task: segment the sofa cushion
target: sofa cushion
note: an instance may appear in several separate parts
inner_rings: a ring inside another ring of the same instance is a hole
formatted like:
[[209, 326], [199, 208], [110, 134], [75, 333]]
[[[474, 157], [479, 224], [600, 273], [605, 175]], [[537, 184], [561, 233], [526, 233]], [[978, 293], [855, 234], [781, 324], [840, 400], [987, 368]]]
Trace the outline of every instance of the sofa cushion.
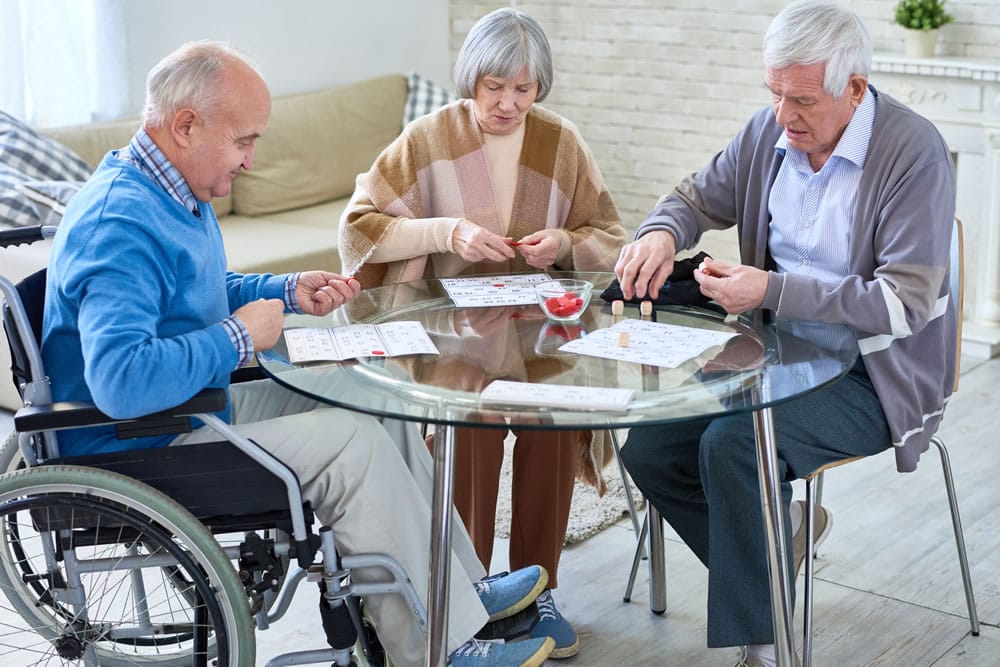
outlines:
[[321, 269], [339, 273], [341, 265], [338, 250], [337, 222], [350, 197], [300, 209], [275, 213], [260, 217], [232, 215], [220, 220], [230, 270], [247, 273], [282, 273]]
[[448, 89], [437, 85], [415, 72], [411, 72], [408, 77], [408, 92], [403, 114], [403, 125], [407, 124], [416, 118], [427, 114], [457, 99]]
[[407, 92], [407, 79], [400, 75], [391, 75], [315, 92], [273, 99], [271, 118], [265, 135], [257, 144], [253, 169], [240, 175], [233, 183], [233, 204], [235, 214], [256, 215], [298, 208], [349, 196], [353, 193], [356, 175], [367, 171], [378, 155], [400, 132], [402, 110]]
[[83, 159], [67, 147], [40, 134], [19, 120], [0, 111], [0, 225], [16, 226], [39, 223], [39, 218], [33, 204], [17, 189], [18, 185], [34, 180], [83, 180], [89, 176], [90, 169]]
[[19, 186], [29, 181], [30, 177], [0, 163], [0, 228], [38, 224], [39, 220], [34, 204], [18, 190]]
[[44, 225], [58, 225], [65, 211], [66, 203], [77, 193], [84, 183], [83, 181], [47, 180], [49, 181], [31, 181], [17, 185], [16, 190], [32, 203], [39, 221]]
[[[89, 164], [91, 168], [96, 168], [108, 151], [127, 146], [140, 125], [138, 117], [126, 120], [42, 129], [45, 135], [73, 150]], [[217, 217], [223, 217], [232, 211], [232, 202], [231, 195], [211, 201]]]
[[5, 113], [0, 112], [0, 163], [33, 179], [71, 179], [82, 180], [89, 176], [91, 170], [86, 162], [78, 155], [64, 145], [40, 134], [22, 122]]
[[42, 129], [41, 132], [55, 141], [68, 147], [74, 151], [93, 169], [97, 167], [108, 151], [126, 146], [138, 128], [140, 123], [138, 118], [124, 120]]

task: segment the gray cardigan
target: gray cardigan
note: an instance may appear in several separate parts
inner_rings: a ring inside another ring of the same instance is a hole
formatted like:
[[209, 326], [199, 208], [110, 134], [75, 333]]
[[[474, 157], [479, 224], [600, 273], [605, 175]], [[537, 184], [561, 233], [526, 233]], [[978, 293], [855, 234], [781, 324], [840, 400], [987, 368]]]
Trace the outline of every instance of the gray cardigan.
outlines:
[[[798, 274], [771, 272], [763, 307], [774, 311], [778, 317], [845, 324], [857, 333], [860, 351], [890, 426], [899, 472], [913, 471], [937, 428], [953, 386], [956, 363], [956, 309], [949, 295], [949, 253], [956, 199], [955, 173], [949, 149], [932, 123], [869, 85], [869, 93], [875, 95], [876, 109], [869, 149], [857, 195], [849, 274], [833, 283]], [[694, 247], [704, 230], [737, 227], [742, 263], [764, 269], [768, 267], [768, 196], [782, 159], [774, 146], [782, 131], [769, 107], [758, 111], [741, 131], [705, 168], [683, 180], [671, 194], [663, 197], [638, 230], [636, 238], [657, 229], [672, 232], [680, 249]]]

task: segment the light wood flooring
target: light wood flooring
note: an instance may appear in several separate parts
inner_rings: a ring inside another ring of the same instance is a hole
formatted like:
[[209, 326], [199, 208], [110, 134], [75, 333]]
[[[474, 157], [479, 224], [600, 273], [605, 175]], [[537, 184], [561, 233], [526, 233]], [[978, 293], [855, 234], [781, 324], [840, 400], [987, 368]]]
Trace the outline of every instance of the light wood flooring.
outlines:
[[[1000, 380], [1000, 359], [986, 362], [964, 358], [960, 389], [949, 406], [940, 433], [951, 453], [981, 624], [981, 637], [971, 637], [937, 452], [928, 451], [915, 474], [896, 474], [892, 455], [888, 453], [828, 472], [823, 503], [833, 512], [834, 526], [817, 559], [814, 656], [816, 666], [1000, 667], [1000, 411], [995, 396]], [[667, 612], [660, 617], [649, 612], [645, 561], [630, 604], [621, 602], [635, 542], [630, 523], [625, 520], [564, 552], [556, 599], [563, 614], [572, 621], [581, 637], [582, 651], [573, 659], [547, 662], [546, 666], [608, 667], [642, 665], [726, 667], [736, 662], [734, 649], [705, 649], [706, 571], [676, 536], [667, 528]], [[322, 641], [314, 591], [303, 586], [286, 618], [258, 635], [258, 666], [278, 652], [318, 647]], [[505, 543], [499, 542], [493, 570], [505, 568]], [[0, 413], [0, 436], [11, 430], [9, 415]], [[801, 599], [802, 578], [796, 584]]]

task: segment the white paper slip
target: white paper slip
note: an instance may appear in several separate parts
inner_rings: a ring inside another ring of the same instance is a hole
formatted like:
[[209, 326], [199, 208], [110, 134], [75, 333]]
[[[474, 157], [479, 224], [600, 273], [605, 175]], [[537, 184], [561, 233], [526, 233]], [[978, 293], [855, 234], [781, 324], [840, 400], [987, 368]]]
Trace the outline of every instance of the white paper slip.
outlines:
[[626, 411], [634, 393], [633, 389], [593, 387], [495, 380], [481, 392], [481, 403], [517, 405], [527, 405], [565, 408], [583, 411]]
[[[674, 368], [714, 346], [721, 345], [738, 334], [734, 332], [708, 330], [626, 318], [610, 327], [594, 331], [585, 336], [562, 345], [560, 351], [656, 366]], [[628, 334], [622, 338], [621, 333]]]
[[547, 274], [526, 274], [522, 275], [492, 276], [482, 276], [463, 278], [440, 279], [441, 284], [457, 307], [484, 307], [537, 304], [534, 288], [535, 284], [549, 280]]
[[284, 332], [285, 341], [290, 361], [294, 363], [309, 361], [337, 361], [361, 357], [390, 357], [417, 354], [440, 354], [420, 322], [412, 321], [397, 321], [379, 324], [359, 324], [333, 328], [305, 328], [289, 329]]

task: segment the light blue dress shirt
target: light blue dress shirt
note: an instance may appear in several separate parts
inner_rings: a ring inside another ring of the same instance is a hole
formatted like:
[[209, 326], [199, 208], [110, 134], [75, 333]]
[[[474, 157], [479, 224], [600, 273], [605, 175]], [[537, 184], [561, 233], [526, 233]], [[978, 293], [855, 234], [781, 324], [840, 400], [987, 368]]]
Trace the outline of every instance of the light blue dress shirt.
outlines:
[[768, 205], [770, 214], [769, 249], [778, 272], [792, 272], [810, 275], [821, 280], [839, 282], [848, 272], [850, 243], [858, 187], [867, 155], [874, 119], [875, 104], [872, 93], [867, 89], [862, 103], [858, 106], [832, 154], [820, 171], [815, 172], [809, 163], [807, 153], [788, 145], [787, 135], [782, 134], [775, 146], [775, 150], [785, 154], [769, 196]]
[[[831, 156], [818, 172], [814, 171], [805, 152], [788, 145], [787, 137], [783, 133], [775, 145], [775, 150], [785, 154], [769, 196], [768, 204], [770, 216], [768, 246], [777, 271], [810, 275], [820, 280], [837, 284], [847, 275], [850, 264], [849, 255], [858, 188], [867, 154], [874, 121], [875, 102], [872, 92], [867, 89], [862, 102], [856, 109]], [[825, 340], [814, 332], [797, 330], [796, 334], [828, 349], [836, 349], [846, 344], [844, 340]], [[807, 371], [778, 370], [792, 374], [805, 388], [811, 380]]]

